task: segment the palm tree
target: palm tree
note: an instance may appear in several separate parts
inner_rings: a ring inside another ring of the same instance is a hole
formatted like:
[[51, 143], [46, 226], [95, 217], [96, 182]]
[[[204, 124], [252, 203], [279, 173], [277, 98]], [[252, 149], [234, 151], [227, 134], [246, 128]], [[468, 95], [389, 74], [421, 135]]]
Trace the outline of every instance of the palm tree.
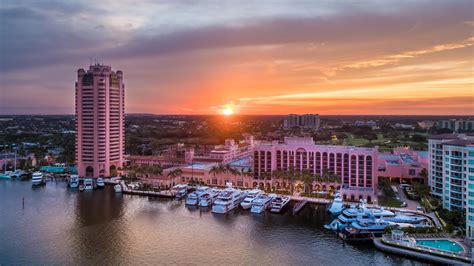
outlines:
[[175, 184], [175, 178], [181, 176], [182, 174], [182, 170], [181, 168], [177, 168], [169, 172], [167, 176], [171, 178], [172, 182], [173, 187]]
[[218, 165], [214, 165], [209, 171], [209, 173], [213, 174], [214, 177], [218, 174], [220, 173]]
[[287, 173], [287, 177], [290, 184], [290, 190], [291, 194], [293, 194], [294, 184], [293, 185], [295, 178], [296, 180], [296, 172], [293, 166], [290, 166], [288, 171]]
[[[304, 170], [301, 174], [300, 176], [302, 181], [303, 181], [304, 185], [304, 192], [311, 194], [312, 187], [311, 185], [313, 180], [313, 176], [309, 170]], [[307, 188], [309, 189], [307, 192]]]
[[229, 165], [226, 165], [224, 169], [226, 173], [229, 173], [236, 176], [240, 175], [242, 173], [239, 170]]

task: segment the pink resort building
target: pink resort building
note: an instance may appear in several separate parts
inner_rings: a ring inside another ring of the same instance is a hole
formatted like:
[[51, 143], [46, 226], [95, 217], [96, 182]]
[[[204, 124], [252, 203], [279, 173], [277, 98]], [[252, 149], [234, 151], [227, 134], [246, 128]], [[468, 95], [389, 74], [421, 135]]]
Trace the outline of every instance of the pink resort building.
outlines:
[[[290, 137], [285, 137], [283, 144], [277, 141], [259, 143], [254, 149], [253, 164], [253, 169], [255, 178], [264, 180], [264, 176], [270, 174], [274, 171], [289, 171], [292, 169], [299, 171], [308, 170], [311, 174], [324, 176], [325, 172], [340, 176], [340, 180], [336, 185], [336, 189], [340, 189], [343, 198], [350, 200], [366, 199], [371, 202], [374, 199], [377, 182], [376, 169], [378, 153], [377, 148], [371, 148], [344, 146], [316, 145], [312, 138]], [[277, 180], [278, 184], [271, 184], [278, 187], [283, 180]], [[314, 186], [321, 185], [314, 182]]]
[[[217, 145], [208, 153], [197, 156], [194, 149], [180, 144], [170, 147], [168, 151], [159, 156], [149, 156], [131, 155], [126, 157], [126, 160], [129, 165], [161, 165], [164, 169], [163, 174], [154, 176], [149, 174], [143, 174], [142, 180], [157, 186], [170, 186], [181, 183], [200, 182], [208, 185], [219, 186], [224, 186], [231, 181], [234, 186], [241, 187], [252, 187], [251, 179], [254, 177], [245, 174], [249, 172], [252, 166], [252, 153], [256, 143], [253, 136], [246, 134], [244, 140], [237, 142], [232, 139], [226, 139], [224, 145]], [[227, 172], [214, 172], [211, 169], [220, 165], [228, 165], [240, 172], [238, 175]], [[170, 172], [179, 168], [182, 172], [180, 177], [173, 180], [167, 177]]]
[[123, 165], [124, 143], [124, 90], [123, 75], [122, 71], [113, 72], [111, 66], [96, 64], [90, 66], [89, 70], [79, 69], [77, 72], [77, 81], [75, 85], [76, 91], [75, 95], [76, 107], [76, 159], [78, 174], [82, 177], [95, 177], [110, 176], [115, 170]]
[[377, 172], [378, 177], [387, 177], [391, 180], [395, 180], [401, 183], [404, 182], [412, 183], [414, 181], [426, 183], [426, 176], [422, 176], [423, 169], [427, 170], [429, 161], [428, 151], [415, 151], [409, 147], [399, 147], [388, 153], [379, 153]]

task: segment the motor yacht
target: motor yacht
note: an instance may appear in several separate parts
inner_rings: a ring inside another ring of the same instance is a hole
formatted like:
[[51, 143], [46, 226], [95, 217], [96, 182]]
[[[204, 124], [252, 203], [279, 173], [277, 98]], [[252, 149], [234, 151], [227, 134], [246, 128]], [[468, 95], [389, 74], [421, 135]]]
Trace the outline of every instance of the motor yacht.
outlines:
[[329, 212], [333, 215], [339, 215], [344, 209], [344, 203], [342, 197], [338, 194], [337, 193], [333, 200], [328, 206], [328, 212]]
[[376, 219], [370, 218], [368, 219], [359, 219], [353, 222], [343, 230], [339, 234], [340, 237], [346, 240], [369, 240], [373, 237], [378, 237], [382, 236], [385, 232], [385, 228], [390, 226], [391, 227], [398, 228], [398, 225], [381, 219]]
[[264, 193], [259, 189], [255, 189], [248, 191], [246, 198], [240, 203], [241, 206], [244, 210], [249, 209], [251, 208], [253, 200], [261, 194]]
[[98, 189], [101, 189], [105, 187], [104, 179], [99, 177], [99, 178], [96, 179], [96, 185]]
[[79, 184], [79, 176], [77, 175], [71, 175], [70, 177], [69, 184], [70, 188], [74, 188], [72, 189], [78, 188]]
[[283, 211], [285, 207], [286, 206], [287, 206], [290, 201], [290, 197], [286, 196], [277, 196], [271, 203], [270, 212], [277, 213], [279, 213]]
[[340, 215], [329, 224], [324, 226], [326, 229], [337, 230], [335, 231], [342, 230], [349, 225], [354, 222], [361, 219], [381, 219], [388, 222], [399, 223], [414, 224], [412, 225], [420, 224], [424, 224], [431, 223], [427, 217], [421, 215], [405, 212], [407, 213], [400, 212], [396, 213], [392, 211], [387, 210], [382, 207], [366, 208], [366, 202], [362, 201], [360, 205], [357, 207], [353, 205], [348, 208], [344, 209]]
[[206, 186], [203, 186], [199, 187], [193, 192], [187, 195], [186, 201], [186, 205], [192, 205], [194, 206], [199, 204], [199, 200], [200, 196], [209, 190], [210, 188]]
[[45, 179], [42, 173], [40, 172], [34, 172], [32, 175], [32, 184], [33, 186], [37, 186], [45, 184]]
[[12, 177], [12, 172], [10, 171], [6, 171], [2, 173], [0, 173], [0, 179], [11, 179]]
[[11, 179], [18, 178], [23, 177], [21, 176], [28, 174], [22, 170], [18, 169], [19, 170], [11, 171], [6, 171], [2, 173], [0, 173], [0, 179]]
[[250, 211], [253, 213], [260, 213], [267, 209], [270, 205], [273, 200], [277, 197], [276, 194], [261, 194], [255, 198], [252, 203], [252, 206]]
[[215, 213], [223, 214], [228, 212], [238, 207], [239, 203], [245, 198], [247, 194], [241, 190], [239, 189], [230, 188], [226, 188], [217, 198], [214, 203], [212, 208], [212, 212]]
[[94, 186], [93, 188], [93, 180], [90, 178], [85, 178], [83, 184], [84, 182], [84, 190], [93, 190]]
[[221, 192], [221, 190], [214, 188], [205, 192], [200, 196], [199, 201], [199, 206], [203, 207], [207, 207], [211, 206], [220, 194]]
[[175, 198], [177, 199], [181, 199], [187, 195], [188, 190], [188, 186], [184, 184], [178, 184], [178, 185], [173, 186], [171, 190], [175, 192]]

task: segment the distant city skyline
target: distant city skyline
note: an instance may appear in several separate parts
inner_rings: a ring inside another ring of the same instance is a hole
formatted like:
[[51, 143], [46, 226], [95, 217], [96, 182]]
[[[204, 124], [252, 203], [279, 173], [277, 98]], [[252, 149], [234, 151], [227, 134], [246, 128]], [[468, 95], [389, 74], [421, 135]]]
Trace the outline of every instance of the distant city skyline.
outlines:
[[185, 1], [154, 2], [111, 1], [49, 2], [3, 0], [0, 9], [0, 114], [74, 114], [74, 71], [95, 59], [127, 73], [125, 113], [180, 114], [261, 114], [318, 113], [322, 115], [474, 115], [474, 21], [472, 1], [326, 1], [272, 2], [202, 1], [194, 3]]

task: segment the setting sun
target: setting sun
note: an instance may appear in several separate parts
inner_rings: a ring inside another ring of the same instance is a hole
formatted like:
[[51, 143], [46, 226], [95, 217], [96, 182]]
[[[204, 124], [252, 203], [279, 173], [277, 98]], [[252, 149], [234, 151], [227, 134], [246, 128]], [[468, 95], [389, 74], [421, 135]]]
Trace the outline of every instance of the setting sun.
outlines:
[[234, 110], [232, 108], [228, 107], [224, 108], [222, 111], [223, 115], [229, 116], [230, 115], [234, 114]]

